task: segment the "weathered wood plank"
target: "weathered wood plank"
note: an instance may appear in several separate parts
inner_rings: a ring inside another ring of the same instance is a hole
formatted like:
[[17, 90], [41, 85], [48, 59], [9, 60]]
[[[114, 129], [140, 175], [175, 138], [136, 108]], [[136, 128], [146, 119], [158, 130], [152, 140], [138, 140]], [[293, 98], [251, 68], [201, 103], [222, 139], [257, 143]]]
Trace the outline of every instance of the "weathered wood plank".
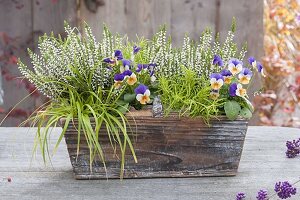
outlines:
[[[243, 147], [248, 122], [245, 120], [230, 121], [224, 118], [217, 120], [211, 120], [210, 126], [204, 123], [201, 118], [193, 119], [182, 117], [180, 118], [176, 115], [160, 118], [153, 118], [151, 110], [146, 110], [142, 111], [133, 111], [129, 114], [137, 117], [128, 117], [129, 125], [127, 129], [129, 131], [128, 135], [133, 135], [132, 141], [138, 160], [136, 164], [133, 158], [131, 152], [128, 148], [125, 155], [126, 163], [124, 174], [124, 178], [178, 177], [213, 176], [232, 176], [236, 174], [238, 167]], [[117, 149], [111, 148], [111, 143], [104, 126], [100, 131], [99, 138], [99, 142], [105, 155], [106, 170], [101, 159], [96, 156], [91, 168], [90, 165], [90, 154], [88, 145], [83, 134], [80, 138], [80, 148], [78, 153], [77, 151], [78, 135], [77, 131], [78, 121], [70, 124], [65, 136], [68, 150], [76, 179], [95, 179], [118, 178], [120, 177], [121, 164], [119, 159], [121, 157], [119, 145], [115, 144]], [[120, 134], [121, 142], [125, 138]]]
[[[252, 127], [250, 126], [248, 130], [238, 174], [234, 177], [187, 178], [181, 179], [154, 179], [116, 180], [110, 180], [78, 181], [74, 180], [71, 170], [71, 166], [67, 157], [67, 153], [66, 146], [63, 142], [52, 161], [54, 169], [52, 172], [44, 170], [41, 157], [37, 158], [37, 166], [29, 168], [29, 164], [26, 160], [22, 160], [24, 153], [24, 147], [30, 148], [32, 144], [34, 133], [37, 129], [32, 129], [26, 134], [28, 129], [18, 128], [0, 128], [0, 178], [12, 177], [12, 183], [6, 182], [4, 178], [0, 183], [1, 187], [0, 194], [1, 198], [14, 200], [23, 199], [37, 199], [54, 200], [67, 199], [71, 198], [76, 200], [87, 199], [104, 199], [108, 200], [113, 199], [162, 199], [171, 200], [175, 199], [186, 200], [191, 199], [222, 200], [235, 199], [235, 194], [242, 191], [246, 192], [249, 199], [254, 199], [258, 190], [262, 188], [272, 192], [273, 188], [275, 182], [286, 180], [293, 182], [300, 178], [294, 175], [300, 171], [299, 158], [291, 159], [285, 158], [285, 141], [300, 137], [299, 129], [276, 127]], [[55, 129], [51, 138], [53, 145], [61, 129]], [[298, 194], [290, 200], [300, 199], [300, 195]], [[29, 172], [23, 169], [30, 169]], [[5, 157], [11, 155], [9, 159]], [[18, 162], [13, 161], [17, 158]]]
[[[92, 30], [95, 36], [98, 40], [101, 38], [102, 34], [102, 29], [103, 23], [106, 23], [110, 28], [115, 26], [109, 24], [108, 20], [113, 14], [110, 13], [108, 9], [109, 0], [101, 0], [102, 4], [101, 4], [97, 7], [96, 8], [96, 12], [92, 12], [90, 11], [88, 5], [84, 2], [86, 1], [81, 1], [80, 8], [80, 15], [81, 23], [86, 22], [88, 23]], [[121, 8], [118, 12], [122, 12]], [[123, 18], [121, 21], [122, 21], [125, 19]], [[118, 16], [118, 14], [115, 15]]]
[[[8, 1], [0, 1], [0, 24], [1, 26], [0, 31], [6, 33], [13, 38], [17, 38], [15, 46], [19, 49], [13, 51], [14, 55], [21, 58], [25, 63], [28, 63], [27, 54], [26, 48], [33, 46], [32, 37], [32, 28], [33, 26], [31, 18], [32, 16], [31, 9], [32, 5], [32, 1], [24, 1], [20, 2]], [[19, 84], [17, 79], [12, 80], [8, 81], [3, 78], [4, 99], [4, 103], [3, 108], [7, 111], [14, 106], [25, 97], [28, 93], [23, 85]], [[3, 126], [16, 126], [26, 118], [22, 117], [16, 118], [8, 117]], [[26, 110], [32, 110], [34, 107], [34, 99], [28, 98], [17, 107]], [[20, 77], [20, 74], [17, 65], [10, 64], [9, 70], [14, 77]], [[0, 113], [0, 119], [2, 120], [6, 114]]]
[[77, 7], [76, 0], [65, 0], [63, 1], [58, 1], [54, 3], [50, 1], [39, 1], [39, 3], [34, 3], [33, 6], [33, 30], [35, 34], [36, 32], [35, 43], [35, 48], [37, 45], [37, 39], [39, 35], [46, 33], [48, 34], [52, 32], [55, 34], [60, 34], [64, 33], [64, 21], [67, 21], [71, 25], [75, 26], [77, 22], [76, 23], [77, 17], [76, 18], [77, 11]]

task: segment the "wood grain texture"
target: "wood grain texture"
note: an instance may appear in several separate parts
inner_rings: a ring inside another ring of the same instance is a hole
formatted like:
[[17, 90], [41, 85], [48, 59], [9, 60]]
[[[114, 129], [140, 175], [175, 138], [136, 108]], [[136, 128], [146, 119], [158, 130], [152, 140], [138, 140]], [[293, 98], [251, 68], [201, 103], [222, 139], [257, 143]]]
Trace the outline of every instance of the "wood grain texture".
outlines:
[[[211, 127], [208, 127], [201, 119], [179, 118], [175, 114], [165, 118], [153, 118], [150, 112], [136, 111], [134, 119], [129, 117], [128, 135], [135, 135], [132, 138], [134, 148], [138, 159], [138, 163], [135, 163], [129, 150], [126, 152], [125, 159], [126, 161], [124, 174], [124, 178], [176, 177], [217, 176], [231, 176], [236, 175], [241, 155], [248, 122], [244, 120], [229, 121], [224, 118], [211, 121]], [[117, 154], [112, 147], [104, 126], [100, 131], [99, 138], [99, 142], [103, 149], [105, 156], [106, 172], [101, 160], [97, 158], [93, 161], [92, 168], [90, 168], [89, 149], [83, 134], [80, 139], [80, 149], [77, 155], [77, 147], [78, 137], [77, 128], [77, 121], [70, 124], [65, 136], [68, 150], [76, 179], [95, 179], [120, 178], [120, 152], [117, 147]]]
[[[25, 63], [29, 63], [27, 56], [26, 48], [30, 48], [33, 46], [32, 37], [32, 30], [33, 24], [31, 19], [32, 15], [31, 8], [32, 10], [32, 5], [31, 1], [24, 1], [18, 4], [12, 1], [0, 1], [0, 26], [1, 24], [0, 32], [3, 32], [7, 34], [11, 37], [16, 39], [15, 45], [18, 49], [13, 52], [15, 56], [20, 57]], [[18, 84], [18, 80], [15, 79], [8, 81], [3, 78], [4, 102], [2, 106], [6, 111], [8, 111], [24, 98], [28, 93], [22, 85]], [[8, 117], [4, 124], [6, 126], [16, 126], [26, 118], [22, 117], [16, 118]], [[34, 100], [29, 98], [28, 98], [17, 107], [22, 109], [31, 110], [34, 108]], [[19, 71], [17, 65], [9, 64], [9, 70], [12, 76], [20, 77]], [[1, 120], [5, 117], [6, 113], [1, 113], [0, 118]]]
[[[300, 137], [299, 129], [294, 128], [272, 127], [258, 127], [250, 126], [247, 131], [245, 143], [238, 174], [232, 177], [213, 177], [191, 178], [137, 179], [126, 179], [122, 181], [117, 179], [103, 180], [78, 181], [74, 179], [65, 142], [63, 140], [52, 160], [52, 165], [44, 165], [39, 152], [30, 166], [31, 152], [36, 129], [18, 128], [0, 128], [0, 183], [1, 187], [0, 192], [1, 199], [18, 200], [37, 200], [41, 199], [46, 200], [63, 200], [72, 198], [74, 200], [92, 200], [97, 199], [102, 200], [141, 200], [163, 199], [166, 200], [189, 200], [194, 199], [217, 200], [224, 200], [235, 199], [235, 194], [242, 191], [247, 193], [248, 199], [256, 199], [256, 194], [259, 189], [263, 188], [272, 192], [275, 182], [286, 180], [293, 182], [297, 181], [300, 168], [300, 156], [293, 159], [289, 159], [285, 157], [285, 141], [294, 139]], [[50, 140], [50, 151], [53, 148], [61, 130], [59, 127], [53, 130]], [[290, 200], [300, 200], [300, 192]], [[4, 181], [9, 175], [12, 179], [11, 183]]]
[[[31, 67], [30, 61], [27, 52], [27, 48], [29, 48], [36, 51], [38, 38], [41, 34], [54, 32], [55, 34], [64, 33], [64, 20], [68, 21], [71, 25], [76, 25], [76, 0], [70, 0], [58, 1], [54, 4], [52, 1], [42, 0], [37, 1], [33, 0], [26, 1], [0, 1], [0, 26], [1, 24], [0, 32], [6, 32], [9, 36], [18, 38], [16, 43], [17, 49], [14, 53], [26, 64]], [[4, 103], [3, 107], [7, 111], [14, 106], [26, 96], [30, 93], [27, 92], [22, 84], [18, 84], [18, 80], [6, 81], [4, 78], [3, 82], [4, 92]], [[23, 109], [29, 112], [35, 110], [36, 106], [40, 105], [43, 100], [41, 99], [28, 98], [17, 107]], [[15, 118], [10, 117], [4, 122], [3, 126], [17, 126], [26, 119], [25, 117]], [[17, 77], [22, 77], [16, 65], [12, 65], [13, 67], [9, 69], [13, 75]], [[1, 112], [0, 117], [1, 119], [6, 115]]]

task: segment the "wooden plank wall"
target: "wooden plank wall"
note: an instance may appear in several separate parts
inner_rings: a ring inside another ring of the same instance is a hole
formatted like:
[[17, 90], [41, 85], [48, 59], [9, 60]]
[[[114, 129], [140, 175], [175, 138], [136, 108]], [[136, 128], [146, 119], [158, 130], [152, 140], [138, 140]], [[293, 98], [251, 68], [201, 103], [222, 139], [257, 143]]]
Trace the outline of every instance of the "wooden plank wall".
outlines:
[[[238, 27], [236, 40], [240, 42], [247, 41], [249, 45], [249, 51], [248, 55], [259, 57], [263, 55], [263, 0], [156, 0], [25, 0], [0, 0], [0, 32], [7, 32], [10, 36], [19, 37], [17, 42], [21, 50], [15, 54], [28, 62], [27, 54], [24, 50], [28, 47], [35, 49], [38, 36], [45, 32], [63, 33], [63, 21], [67, 20], [73, 25], [79, 25], [84, 21], [90, 24], [97, 38], [101, 38], [102, 24], [105, 23], [110, 27], [112, 31], [128, 35], [130, 39], [135, 39], [136, 35], [149, 37], [158, 30], [159, 25], [166, 24], [169, 32], [172, 36], [175, 45], [181, 45], [184, 34], [188, 32], [194, 39], [198, 38], [205, 27], [209, 26], [216, 32], [220, 32], [223, 39], [228, 30], [233, 16], [237, 18]], [[28, 93], [22, 87], [18, 87], [13, 81], [8, 82], [3, 80], [4, 89], [5, 95], [3, 108], [8, 109], [14, 105]], [[40, 100], [30, 98], [20, 105], [21, 108], [33, 110], [36, 105], [40, 104]], [[9, 118], [2, 126], [15, 126], [24, 119]], [[15, 75], [19, 75], [17, 68], [15, 67], [11, 69]], [[0, 120], [4, 115], [0, 113]]]
[[[63, 33], [64, 30], [63, 25], [64, 20], [67, 20], [74, 25], [76, 25], [76, 17], [77, 7], [76, 0], [65, 0], [61, 1], [43, 0], [0, 0], [0, 32], [4, 32], [12, 37], [17, 38], [16, 43], [18, 50], [14, 51], [14, 54], [22, 59], [26, 63], [30, 65], [26, 48], [32, 49], [36, 51], [38, 36], [44, 33], [49, 33], [52, 31], [55, 33]], [[24, 97], [29, 94], [24, 88], [24, 86], [16, 84], [16, 80], [10, 81], [3, 80], [4, 98], [4, 105], [1, 106], [7, 111], [19, 102]], [[30, 111], [33, 111], [36, 106], [40, 104], [41, 99], [28, 98], [17, 107]], [[14, 118], [16, 117], [8, 117], [2, 125], [3, 126], [18, 126], [18, 124], [27, 118], [22, 117]], [[10, 70], [13, 76], [21, 76], [16, 66], [11, 66]], [[0, 114], [1, 121], [6, 114]]]

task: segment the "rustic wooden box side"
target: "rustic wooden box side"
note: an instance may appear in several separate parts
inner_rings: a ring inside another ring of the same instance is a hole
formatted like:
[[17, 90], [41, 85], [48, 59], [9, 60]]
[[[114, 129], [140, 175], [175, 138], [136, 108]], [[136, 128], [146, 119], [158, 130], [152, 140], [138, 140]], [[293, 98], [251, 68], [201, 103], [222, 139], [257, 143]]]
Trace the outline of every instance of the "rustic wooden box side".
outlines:
[[[236, 175], [248, 126], [248, 121], [239, 119], [240, 120], [230, 121], [222, 117], [218, 120], [212, 120], [210, 126], [206, 125], [201, 119], [180, 118], [175, 115], [163, 118], [154, 118], [146, 113], [138, 115], [133, 115], [128, 117], [133, 143], [138, 160], [139, 161], [135, 163], [129, 150], [126, 154], [126, 161], [125, 165], [124, 178], [141, 178], [164, 177], [186, 177], [209, 176], [232, 176]], [[68, 150], [76, 179], [95, 179], [120, 178], [120, 163], [118, 157], [111, 146], [104, 127], [100, 130], [99, 141], [103, 148], [105, 155], [107, 171], [105, 171], [101, 160], [97, 158], [94, 162], [91, 170], [89, 163], [89, 151], [84, 137], [81, 137], [79, 154], [77, 156], [77, 131], [73, 126], [77, 124], [75, 120], [69, 127], [65, 135]]]

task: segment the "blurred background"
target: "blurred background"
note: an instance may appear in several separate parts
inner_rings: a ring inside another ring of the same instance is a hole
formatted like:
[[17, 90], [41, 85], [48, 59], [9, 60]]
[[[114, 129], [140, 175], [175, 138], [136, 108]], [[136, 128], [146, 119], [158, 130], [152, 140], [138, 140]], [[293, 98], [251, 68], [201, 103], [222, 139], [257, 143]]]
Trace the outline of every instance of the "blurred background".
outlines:
[[[27, 80], [20, 79], [16, 63], [19, 57], [28, 65], [27, 47], [36, 52], [38, 37], [45, 33], [64, 34], [64, 20], [68, 21], [71, 25], [80, 27], [86, 21], [91, 27], [98, 40], [101, 36], [103, 23], [107, 24], [112, 31], [128, 35], [130, 39], [135, 39], [137, 35], [148, 38], [158, 30], [159, 25], [166, 24], [175, 45], [181, 45], [185, 32], [196, 40], [206, 27], [210, 27], [215, 33], [220, 32], [221, 39], [225, 37], [234, 16], [237, 20], [236, 40], [242, 45], [246, 40], [248, 44], [248, 56], [254, 56], [258, 59], [262, 60], [268, 76], [265, 80], [255, 81], [255, 88], [265, 87], [265, 91], [251, 95], [256, 107], [256, 114], [251, 123], [257, 125], [271, 125], [300, 127], [299, 111], [300, 87], [300, 56], [299, 52], [300, 36], [300, 11], [299, 6], [300, 0], [156, 0], [0, 0], [0, 65], [1, 69], [0, 104], [0, 120], [10, 113], [2, 126], [16, 126], [30, 115], [45, 100]], [[28, 95], [30, 95], [11, 112], [10, 112], [15, 105]]]

